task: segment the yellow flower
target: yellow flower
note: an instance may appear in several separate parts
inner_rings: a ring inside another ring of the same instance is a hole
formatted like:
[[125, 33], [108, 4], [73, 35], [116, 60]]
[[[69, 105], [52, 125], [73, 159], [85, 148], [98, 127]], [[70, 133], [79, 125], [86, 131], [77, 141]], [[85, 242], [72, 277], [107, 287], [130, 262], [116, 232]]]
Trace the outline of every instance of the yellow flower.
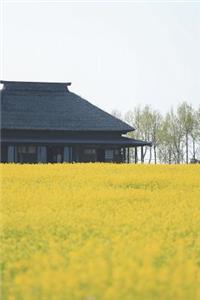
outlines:
[[200, 166], [194, 165], [168, 166], [164, 165], [150, 166], [145, 165], [97, 164], [20, 165], [8, 164], [1, 165], [1, 226], [2, 300], [65, 300], [141, 300], [145, 299], [180, 300], [198, 300], [200, 295]]

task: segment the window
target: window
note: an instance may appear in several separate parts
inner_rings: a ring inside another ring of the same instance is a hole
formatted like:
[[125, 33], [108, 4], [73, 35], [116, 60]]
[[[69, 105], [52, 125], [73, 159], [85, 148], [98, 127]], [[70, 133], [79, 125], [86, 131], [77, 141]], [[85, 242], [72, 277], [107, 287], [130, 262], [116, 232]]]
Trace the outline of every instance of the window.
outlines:
[[36, 146], [18, 146], [18, 153], [21, 153], [19, 154], [23, 153], [26, 154], [24, 153], [35, 154], [36, 152]]
[[114, 155], [114, 150], [110, 149], [106, 149], [105, 152], [105, 160], [106, 162], [113, 161]]
[[17, 146], [17, 161], [23, 163], [32, 163], [37, 162], [37, 147], [33, 145], [19, 145], [21, 146]]
[[22, 154], [20, 153], [26, 153], [26, 146], [19, 146], [18, 149], [18, 153]]
[[85, 150], [84, 148], [80, 157], [80, 160], [84, 162], [95, 162], [97, 159], [96, 149], [94, 148], [85, 148]]
[[91, 149], [87, 148], [89, 149], [84, 149], [84, 154], [89, 155], [96, 154], [96, 149], [90, 148]]
[[32, 154], [36, 153], [36, 147], [34, 146], [28, 146], [28, 153]]
[[119, 150], [117, 149], [115, 149], [114, 152], [115, 155], [119, 155]]

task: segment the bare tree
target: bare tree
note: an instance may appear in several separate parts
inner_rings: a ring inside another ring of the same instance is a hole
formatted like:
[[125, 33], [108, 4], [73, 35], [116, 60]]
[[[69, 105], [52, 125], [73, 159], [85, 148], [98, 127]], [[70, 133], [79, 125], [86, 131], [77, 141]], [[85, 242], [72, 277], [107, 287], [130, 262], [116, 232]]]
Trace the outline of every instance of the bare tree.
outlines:
[[193, 110], [193, 129], [191, 133], [192, 141], [192, 155], [194, 160], [196, 159], [196, 155], [197, 155], [199, 149], [198, 148], [200, 140], [200, 106], [199, 109], [197, 111]]
[[177, 112], [178, 118], [182, 128], [183, 133], [185, 137], [185, 141], [186, 155], [185, 153], [186, 158], [186, 162], [188, 165], [189, 159], [189, 139], [192, 134], [195, 124], [194, 113], [193, 115], [193, 110], [192, 106], [187, 103], [188, 102], [183, 102], [182, 104], [178, 106]]
[[[164, 115], [162, 115], [157, 111], [153, 109], [150, 105], [145, 105], [144, 107], [138, 106], [131, 110], [127, 111], [123, 119], [123, 116], [119, 110], [113, 110], [112, 114], [118, 118], [124, 120], [136, 129], [135, 131], [127, 133], [129, 134], [127, 135], [133, 138], [152, 142], [152, 147], [144, 147], [143, 156], [143, 160], [147, 155], [149, 164], [154, 160], [154, 163], [180, 163], [189, 162], [189, 157], [198, 158], [200, 155], [200, 107], [196, 110], [186, 102], [184, 102], [175, 109], [173, 108]], [[131, 161], [134, 157], [134, 149], [130, 149]]]
[[150, 138], [152, 142], [154, 154], [154, 162], [156, 165], [157, 161], [157, 148], [160, 142], [160, 132], [162, 121], [162, 116], [158, 111], [154, 110], [151, 113], [151, 136]]
[[121, 112], [119, 110], [115, 109], [114, 108], [111, 112], [112, 115], [117, 118], [123, 120], [123, 116]]

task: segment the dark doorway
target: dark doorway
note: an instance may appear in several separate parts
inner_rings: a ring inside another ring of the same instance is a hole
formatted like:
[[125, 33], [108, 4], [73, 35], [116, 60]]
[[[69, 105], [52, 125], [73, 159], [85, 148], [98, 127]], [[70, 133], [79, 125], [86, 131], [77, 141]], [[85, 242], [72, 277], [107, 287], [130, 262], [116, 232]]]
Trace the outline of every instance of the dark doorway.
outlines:
[[47, 149], [47, 162], [54, 163], [62, 163], [63, 161], [63, 155], [64, 151], [63, 147], [59, 146], [48, 146]]
[[99, 148], [97, 151], [97, 161], [100, 162], [105, 162], [105, 149], [103, 149]]
[[4, 163], [8, 161], [8, 155], [7, 154], [8, 150], [7, 146], [1, 145], [0, 160], [0, 161]]

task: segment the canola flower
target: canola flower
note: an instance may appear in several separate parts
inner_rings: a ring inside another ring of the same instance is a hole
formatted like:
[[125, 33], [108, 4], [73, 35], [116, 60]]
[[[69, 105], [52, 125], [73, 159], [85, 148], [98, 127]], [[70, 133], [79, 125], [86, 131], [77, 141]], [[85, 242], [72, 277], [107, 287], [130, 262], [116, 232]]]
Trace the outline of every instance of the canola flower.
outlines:
[[146, 165], [96, 164], [1, 165], [1, 300], [135, 300], [200, 300], [200, 166], [194, 165], [161, 165], [153, 166]]

